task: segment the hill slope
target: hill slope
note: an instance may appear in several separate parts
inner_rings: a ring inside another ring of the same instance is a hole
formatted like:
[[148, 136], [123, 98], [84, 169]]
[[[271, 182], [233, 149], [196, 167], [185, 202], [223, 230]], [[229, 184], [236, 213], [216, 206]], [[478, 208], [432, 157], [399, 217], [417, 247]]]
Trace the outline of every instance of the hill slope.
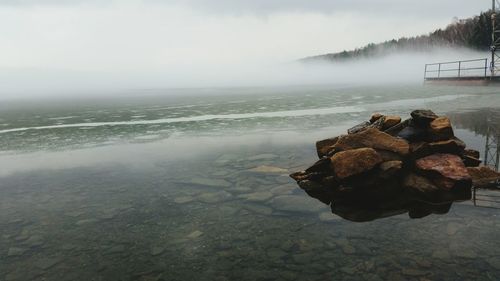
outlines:
[[491, 12], [484, 12], [479, 15], [468, 19], [457, 20], [443, 29], [439, 29], [426, 35], [408, 38], [404, 37], [397, 40], [392, 40], [376, 44], [371, 43], [364, 47], [353, 50], [314, 56], [301, 59], [302, 62], [321, 61], [330, 61], [334, 62], [343, 61], [361, 58], [368, 58], [390, 54], [397, 52], [414, 51], [427, 51], [437, 47], [464, 47], [477, 50], [488, 50], [490, 46], [491, 42], [492, 23], [491, 22]]

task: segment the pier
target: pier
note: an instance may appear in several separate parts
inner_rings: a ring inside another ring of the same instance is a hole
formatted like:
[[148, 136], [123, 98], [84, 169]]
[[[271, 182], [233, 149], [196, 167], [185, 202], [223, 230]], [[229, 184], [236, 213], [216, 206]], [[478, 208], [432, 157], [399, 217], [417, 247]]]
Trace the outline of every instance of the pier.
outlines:
[[424, 72], [424, 79], [426, 83], [445, 84], [464, 84], [471, 85], [475, 84], [480, 85], [485, 85], [494, 83], [500, 85], [500, 76], [492, 76], [490, 66], [491, 65], [486, 57], [481, 59], [478, 59], [436, 63], [426, 64]]
[[500, 49], [500, 29], [497, 24], [497, 12], [500, 7], [500, 0], [492, 0], [492, 7], [491, 24], [492, 28], [491, 33], [490, 58], [484, 58], [468, 60], [463, 60], [448, 62], [442, 62], [427, 64], [425, 65], [424, 78], [425, 83], [440, 84], [463, 85], [488, 85], [493, 84], [500, 85], [500, 56], [497, 51]]

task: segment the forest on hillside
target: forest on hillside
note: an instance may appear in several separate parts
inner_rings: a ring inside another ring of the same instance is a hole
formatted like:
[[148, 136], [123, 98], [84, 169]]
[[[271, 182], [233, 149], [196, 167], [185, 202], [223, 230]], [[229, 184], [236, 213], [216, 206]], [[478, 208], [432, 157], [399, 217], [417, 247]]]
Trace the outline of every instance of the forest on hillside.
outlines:
[[309, 57], [302, 59], [304, 62], [321, 60], [336, 61], [341, 61], [362, 58], [368, 58], [383, 55], [390, 54], [401, 51], [427, 51], [437, 47], [464, 47], [477, 50], [489, 50], [491, 43], [492, 23], [491, 18], [492, 12], [488, 11], [474, 17], [466, 19], [456, 20], [445, 28], [436, 30], [428, 34], [414, 37], [395, 39], [381, 43], [376, 44], [372, 43], [360, 48], [354, 50]]

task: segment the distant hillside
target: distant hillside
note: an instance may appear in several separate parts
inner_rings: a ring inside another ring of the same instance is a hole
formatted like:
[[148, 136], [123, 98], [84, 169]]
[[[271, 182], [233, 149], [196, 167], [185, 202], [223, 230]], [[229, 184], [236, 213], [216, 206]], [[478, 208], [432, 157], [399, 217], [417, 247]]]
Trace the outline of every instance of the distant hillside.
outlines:
[[397, 40], [392, 40], [377, 44], [371, 43], [364, 47], [352, 50], [309, 57], [299, 60], [303, 62], [320, 61], [331, 61], [335, 62], [363, 58], [368, 58], [390, 54], [397, 52], [414, 51], [427, 51], [437, 47], [464, 47], [479, 50], [488, 50], [491, 43], [491, 33], [492, 29], [491, 16], [491, 12], [484, 12], [477, 16], [468, 19], [456, 20], [444, 29], [439, 29], [427, 35], [408, 38], [404, 37]]

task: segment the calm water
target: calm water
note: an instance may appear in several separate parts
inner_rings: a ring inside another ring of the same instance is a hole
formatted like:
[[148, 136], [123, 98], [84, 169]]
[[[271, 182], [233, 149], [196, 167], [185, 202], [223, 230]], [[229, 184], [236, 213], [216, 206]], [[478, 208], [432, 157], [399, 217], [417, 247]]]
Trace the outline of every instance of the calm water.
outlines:
[[[161, 92], [146, 91], [139, 96], [91, 100], [60, 100], [1, 102], [0, 114], [0, 280], [422, 280], [500, 280], [500, 210], [476, 207], [469, 202], [455, 203], [447, 214], [410, 219], [404, 214], [363, 223], [350, 222], [332, 214], [330, 207], [306, 195], [287, 175], [291, 172], [305, 168], [315, 160], [314, 141], [340, 134], [349, 127], [366, 119], [375, 111], [406, 116], [414, 108], [429, 108], [452, 117], [457, 135], [473, 148], [484, 152], [485, 136], [489, 117], [500, 112], [500, 90], [496, 88], [471, 88], [404, 86], [385, 87], [302, 87], [298, 88], [179, 91], [167, 97]], [[275, 167], [272, 171], [251, 170], [262, 165]]]

